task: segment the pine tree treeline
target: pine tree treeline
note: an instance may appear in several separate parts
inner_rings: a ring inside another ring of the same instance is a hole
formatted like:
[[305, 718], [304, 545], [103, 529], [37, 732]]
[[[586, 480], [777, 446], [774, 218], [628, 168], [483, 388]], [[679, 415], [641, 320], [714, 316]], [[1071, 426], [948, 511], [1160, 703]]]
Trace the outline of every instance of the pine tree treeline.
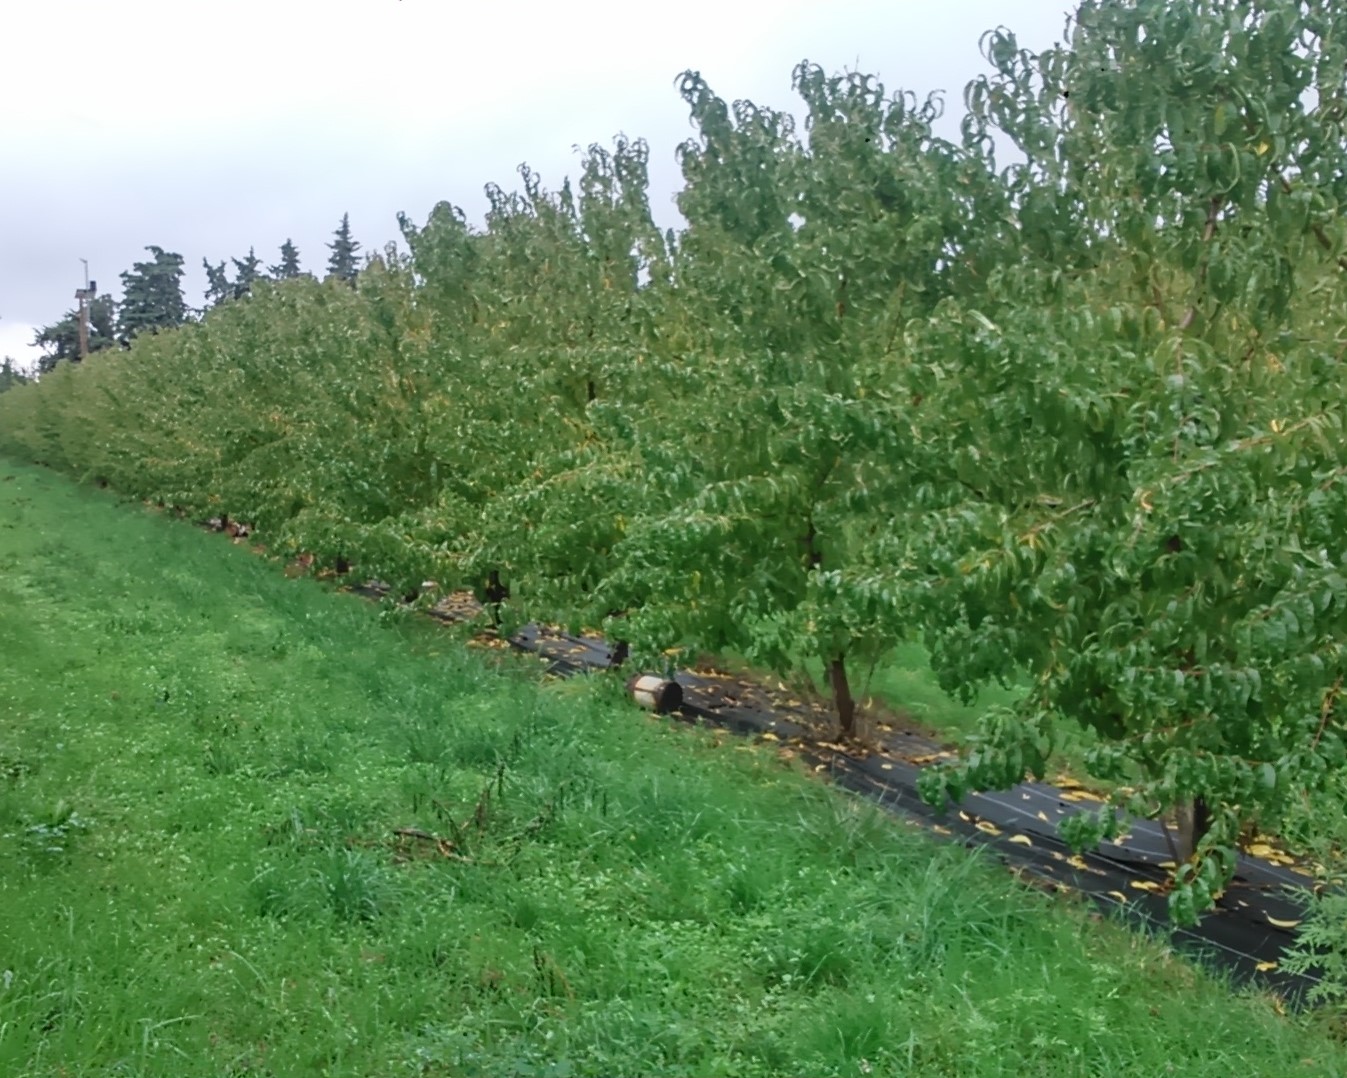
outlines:
[[[183, 256], [149, 245], [152, 261], [135, 263], [130, 271], [122, 273], [123, 298], [118, 304], [110, 294], [97, 295], [89, 303], [89, 350], [91, 354], [118, 346], [126, 347], [139, 333], [177, 327], [186, 321], [188, 311], [181, 289]], [[59, 321], [35, 331], [33, 344], [44, 351], [38, 362], [38, 374], [49, 374], [61, 361], [79, 359], [79, 311], [71, 309]]]
[[[1069, 824], [1081, 844], [1115, 832], [1125, 815], [1181, 814], [1171, 911], [1191, 921], [1231, 880], [1240, 831], [1251, 819], [1268, 828], [1303, 797], [1334, 797], [1347, 746], [1340, 691], [1347, 674], [1347, 385], [1340, 344], [1347, 311], [1346, 7], [1289, 0], [1095, 0], [1082, 4], [1069, 41], [1035, 56], [1001, 30], [983, 40], [990, 73], [972, 82], [958, 142], [933, 134], [939, 103], [888, 93], [876, 79], [800, 65], [793, 74], [806, 122], [745, 101], [725, 102], [693, 71], [679, 82], [696, 134], [680, 148], [682, 232], [661, 234], [650, 217], [646, 144], [622, 138], [584, 154], [579, 177], [552, 192], [526, 167], [514, 192], [491, 185], [485, 229], [442, 202], [421, 227], [400, 218], [409, 256], [390, 248], [357, 271], [348, 217], [335, 233], [327, 279], [254, 280], [247, 303], [222, 303], [197, 324], [137, 338], [130, 351], [17, 388], [0, 398], [0, 446], [185, 508], [255, 521], [274, 547], [303, 549], [394, 585], [508, 583], [507, 616], [603, 627], [644, 663], [665, 664], [667, 651], [729, 651], [783, 672], [809, 660], [826, 673], [844, 734], [856, 733], [854, 676], [906, 640], [924, 641], [943, 687], [966, 696], [996, 678], [1025, 687], [1019, 705], [988, 711], [974, 751], [923, 780], [933, 802], [1043, 774], [1062, 720], [1091, 731], [1090, 773], [1118, 784], [1110, 804]], [[990, 134], [1011, 140], [1025, 163], [998, 168]]]
[[[126, 347], [138, 333], [183, 325], [193, 317], [181, 291], [183, 257], [154, 246], [145, 248], [153, 254], [153, 261], [136, 263], [131, 271], [122, 274], [123, 298], [119, 304], [109, 295], [100, 295], [90, 304], [90, 353], [119, 345]], [[260, 280], [292, 280], [302, 276], [299, 252], [289, 237], [280, 247], [280, 262], [265, 268], [252, 247], [244, 259], [232, 258], [233, 276], [224, 261], [201, 260], [206, 277], [205, 311], [229, 300], [238, 300], [249, 294]], [[71, 309], [57, 322], [36, 331], [33, 343], [44, 351], [39, 361], [39, 374], [50, 373], [61, 361], [79, 357], [78, 313]], [[360, 246], [351, 236], [348, 216], [344, 214], [333, 245], [332, 273], [350, 283], [358, 271], [354, 260]]]

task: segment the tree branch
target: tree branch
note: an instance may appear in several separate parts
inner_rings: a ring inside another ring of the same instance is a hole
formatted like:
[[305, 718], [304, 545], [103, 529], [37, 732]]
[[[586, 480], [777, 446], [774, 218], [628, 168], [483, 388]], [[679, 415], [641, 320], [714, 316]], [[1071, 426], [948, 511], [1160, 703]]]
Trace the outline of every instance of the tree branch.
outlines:
[[[1310, 228], [1317, 241], [1324, 250], [1331, 252], [1334, 245], [1321, 224], [1312, 223]], [[1293, 193], [1293, 186], [1285, 177], [1279, 174], [1278, 178], [1283, 192], [1287, 194]], [[1347, 256], [1341, 255], [1336, 260], [1339, 267], [1347, 271]]]

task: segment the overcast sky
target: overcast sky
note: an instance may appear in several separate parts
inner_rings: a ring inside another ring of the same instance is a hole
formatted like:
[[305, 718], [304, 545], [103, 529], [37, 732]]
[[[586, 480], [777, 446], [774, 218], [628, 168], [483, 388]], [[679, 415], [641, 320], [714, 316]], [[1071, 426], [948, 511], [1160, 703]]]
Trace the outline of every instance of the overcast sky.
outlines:
[[955, 136], [964, 83], [987, 68], [976, 46], [982, 31], [1004, 23], [1033, 51], [1059, 40], [1071, 0], [814, 0], [681, 0], [677, 4], [520, 2], [467, 4], [449, 0], [238, 0], [228, 4], [183, 0], [15, 0], [0, 15], [0, 353], [31, 364], [33, 327], [55, 321], [72, 306], [86, 258], [99, 288], [121, 298], [120, 276], [152, 243], [185, 256], [187, 303], [202, 305], [202, 261], [244, 256], [251, 245], [268, 265], [287, 236], [295, 240], [304, 269], [323, 270], [331, 233], [345, 211], [366, 253], [396, 238], [399, 210], [420, 224], [438, 200], [454, 202], [479, 223], [485, 210], [484, 183], [517, 187], [515, 167], [526, 160], [552, 190], [578, 166], [574, 148], [625, 134], [651, 143], [652, 207], [662, 226], [677, 223], [671, 199], [680, 184], [673, 148], [692, 132], [674, 81], [684, 69], [699, 69], [720, 96], [796, 111], [789, 74], [799, 60], [879, 75], [889, 90], [945, 91], [948, 105], [943, 134]]

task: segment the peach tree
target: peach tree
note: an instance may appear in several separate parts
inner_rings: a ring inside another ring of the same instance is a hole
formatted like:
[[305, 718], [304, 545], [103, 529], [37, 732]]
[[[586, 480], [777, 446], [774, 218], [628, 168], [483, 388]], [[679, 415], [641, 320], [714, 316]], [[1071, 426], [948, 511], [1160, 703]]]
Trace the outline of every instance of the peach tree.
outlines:
[[856, 74], [830, 76], [806, 62], [793, 75], [807, 115], [802, 136], [790, 115], [741, 101], [726, 103], [693, 71], [680, 84], [698, 135], [679, 150], [686, 183], [678, 202], [688, 224], [674, 249], [669, 280], [657, 290], [661, 314], [653, 353], [674, 373], [666, 401], [631, 419], [643, 479], [633, 499], [648, 508], [627, 529], [617, 557], [616, 578], [653, 598], [629, 619], [633, 642], [650, 649], [681, 645], [734, 652], [781, 672], [809, 657], [822, 663], [843, 733], [855, 733], [854, 665], [876, 660], [914, 628], [891, 588], [870, 589], [864, 571], [875, 563], [875, 543], [900, 519], [908, 497], [907, 469], [911, 451], [903, 342], [907, 320], [931, 311], [940, 298], [976, 284], [976, 208], [993, 184], [982, 163], [931, 133], [939, 103], [886, 93], [876, 79]]
[[1065, 44], [1033, 56], [1003, 30], [984, 39], [995, 73], [969, 86], [970, 121], [1011, 140], [1023, 159], [1002, 172], [1014, 212], [996, 228], [1003, 250], [981, 293], [951, 297], [912, 333], [927, 394], [919, 437], [927, 447], [922, 526], [894, 539], [892, 554], [924, 614], [936, 669], [951, 690], [1020, 672], [1029, 685], [1019, 708], [991, 712], [959, 767], [928, 776], [925, 793], [937, 799], [1042, 774], [1059, 718], [1079, 722], [1099, 735], [1087, 766], [1116, 791], [1102, 811], [1074, 818], [1068, 831], [1081, 844], [1118, 832], [1121, 817], [1177, 814], [1172, 914], [1187, 921], [1209, 906], [1229, 882], [1242, 827], [1273, 823], [1291, 795], [1318, 786], [1347, 760], [1341, 693], [1347, 667], [1347, 447], [1344, 439], [1347, 205], [1347, 8], [1293, 0], [1086, 0]]

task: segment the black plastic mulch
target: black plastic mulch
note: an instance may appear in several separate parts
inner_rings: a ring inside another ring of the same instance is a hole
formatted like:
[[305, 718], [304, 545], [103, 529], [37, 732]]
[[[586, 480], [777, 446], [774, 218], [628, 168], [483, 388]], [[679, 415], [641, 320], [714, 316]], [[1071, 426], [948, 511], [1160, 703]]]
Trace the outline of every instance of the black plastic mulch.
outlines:
[[[1305, 912], [1304, 891], [1316, 882], [1309, 873], [1259, 857], [1240, 855], [1236, 875], [1215, 909], [1190, 929], [1169, 924], [1165, 886], [1172, 855], [1162, 827], [1154, 821], [1133, 821], [1129, 833], [1078, 856], [1058, 837], [1058, 822], [1098, 800], [1084, 789], [1027, 782], [1006, 791], [970, 794], [959, 806], [936, 810], [917, 795], [917, 778], [922, 768], [951, 755], [945, 747], [916, 732], [884, 725], [875, 732], [882, 749], [869, 753], [826, 740], [831, 720], [826, 708], [730, 675], [680, 671], [675, 675], [684, 697], [677, 718], [780, 744], [819, 772], [935, 833], [991, 853], [1026, 881], [1051, 890], [1082, 895], [1104, 911], [1139, 925], [1183, 951], [1230, 973], [1235, 980], [1254, 982], [1298, 1006], [1318, 979], [1314, 972], [1293, 975], [1279, 966]], [[512, 648], [544, 658], [548, 674], [562, 677], [611, 667], [612, 651], [604, 641], [530, 623], [507, 641]], [[427, 613], [447, 623], [471, 620], [483, 609], [472, 597], [459, 593], [440, 600]], [[384, 598], [388, 589], [376, 581], [349, 589], [372, 598]]]

